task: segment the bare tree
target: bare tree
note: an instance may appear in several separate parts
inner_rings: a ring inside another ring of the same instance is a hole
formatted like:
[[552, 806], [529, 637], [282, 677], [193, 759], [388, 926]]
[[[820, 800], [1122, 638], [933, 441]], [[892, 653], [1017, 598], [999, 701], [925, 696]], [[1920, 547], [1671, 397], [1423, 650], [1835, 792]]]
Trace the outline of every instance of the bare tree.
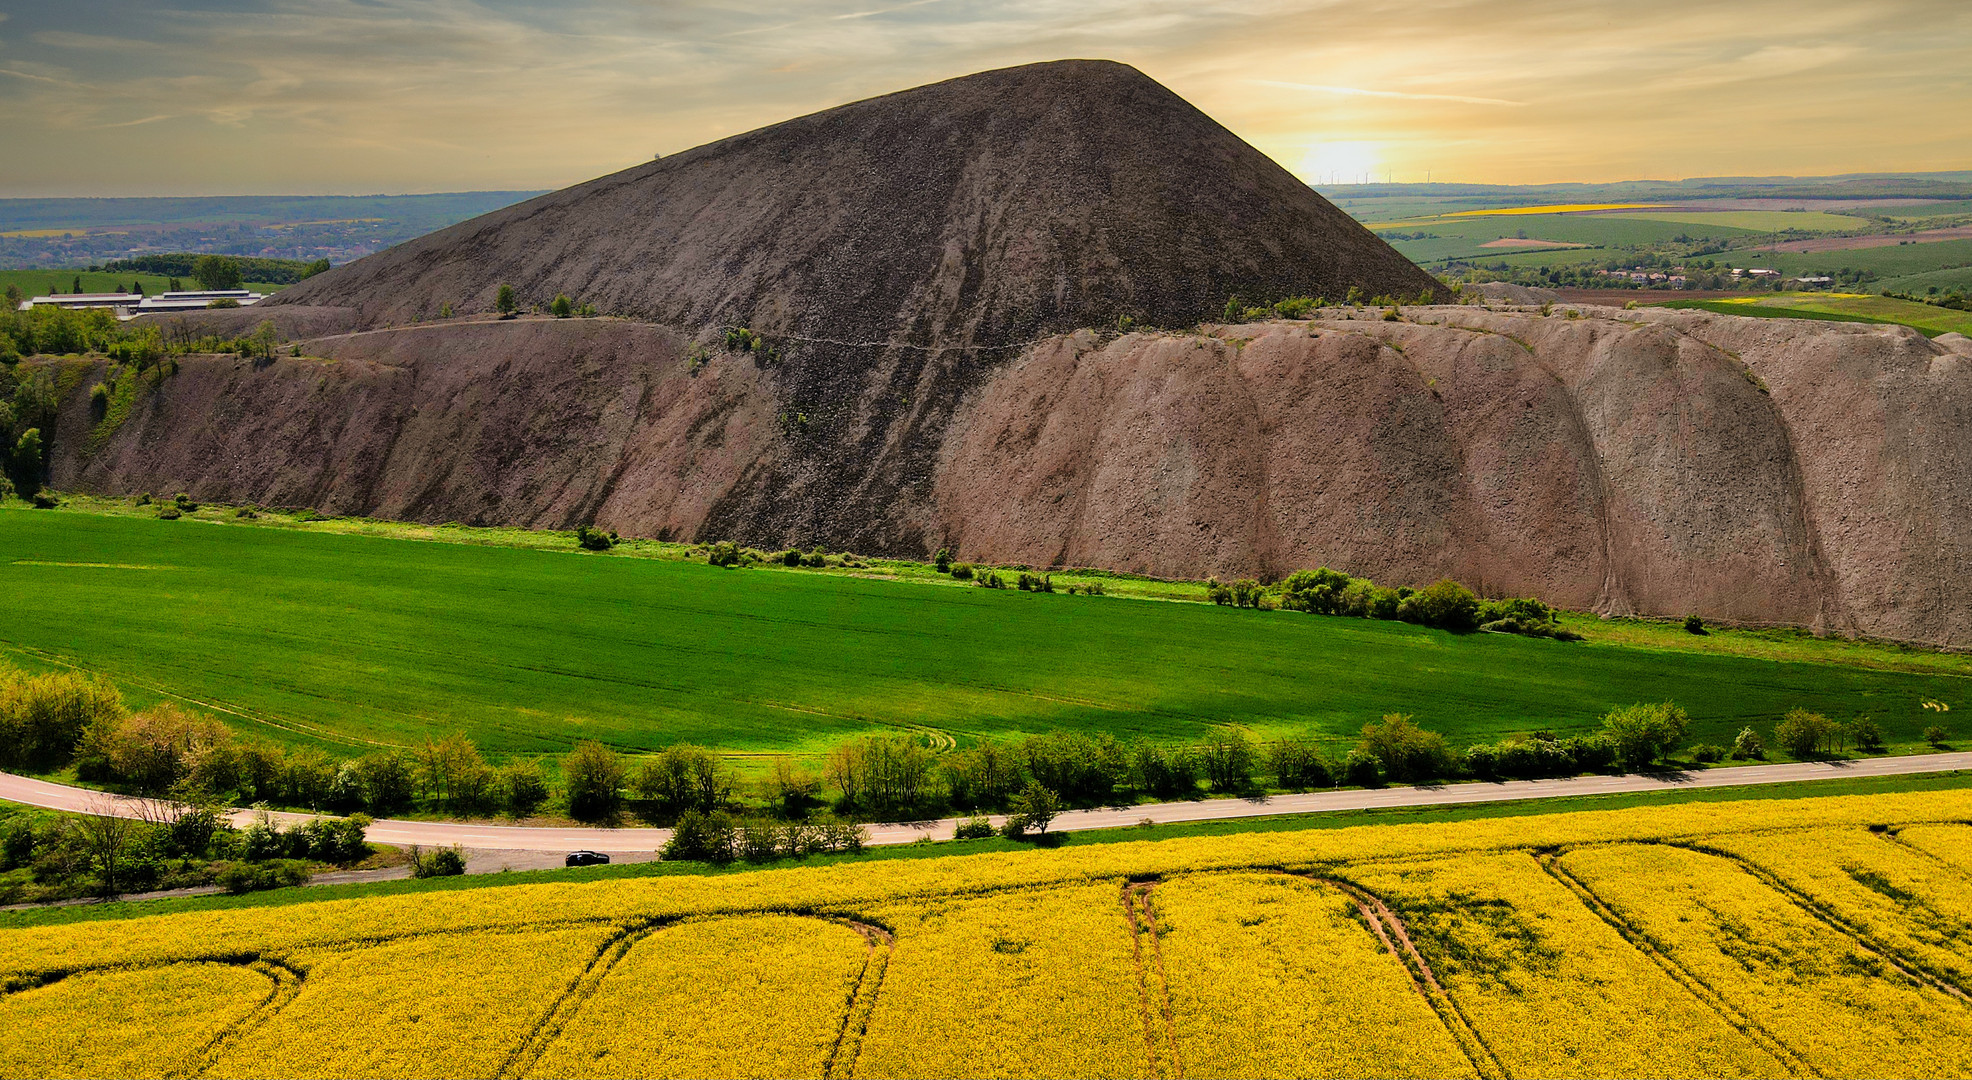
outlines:
[[119, 896], [119, 877], [131, 843], [145, 823], [135, 816], [122, 816], [130, 811], [117, 800], [109, 797], [100, 797], [92, 801], [87, 815], [77, 825], [84, 850], [99, 876], [98, 891], [103, 898]]

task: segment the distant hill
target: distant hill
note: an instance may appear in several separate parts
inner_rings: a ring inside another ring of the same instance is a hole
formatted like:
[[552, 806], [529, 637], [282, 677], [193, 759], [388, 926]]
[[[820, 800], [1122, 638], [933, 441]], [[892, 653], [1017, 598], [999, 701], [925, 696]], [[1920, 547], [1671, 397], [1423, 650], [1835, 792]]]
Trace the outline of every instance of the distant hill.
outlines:
[[1328, 198], [1379, 199], [1410, 197], [1439, 198], [1477, 197], [1497, 206], [1634, 201], [1639, 199], [1678, 200], [1773, 198], [1831, 199], [1884, 199], [1903, 198], [1972, 200], [1972, 170], [1928, 173], [1865, 173], [1815, 177], [1704, 177], [1672, 181], [1642, 180], [1602, 183], [1565, 183], [1522, 185], [1500, 185], [1453, 183], [1377, 183], [1317, 186]]
[[0, 231], [10, 231], [214, 223], [284, 224], [366, 219], [393, 224], [416, 235], [541, 194], [537, 191], [486, 191], [407, 195], [319, 196], [298, 195], [250, 196], [0, 199]]
[[210, 253], [249, 257], [346, 262], [483, 213], [538, 195], [536, 191], [496, 192], [388, 196], [235, 196], [229, 197], [0, 199], [0, 268], [77, 268], [174, 252]]

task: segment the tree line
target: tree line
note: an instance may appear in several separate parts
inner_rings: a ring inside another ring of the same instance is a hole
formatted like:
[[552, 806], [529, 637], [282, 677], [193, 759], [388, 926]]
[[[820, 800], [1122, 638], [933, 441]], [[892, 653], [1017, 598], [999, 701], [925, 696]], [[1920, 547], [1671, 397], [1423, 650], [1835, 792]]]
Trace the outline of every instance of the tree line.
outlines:
[[190, 277], [208, 289], [238, 289], [244, 281], [277, 285], [291, 285], [330, 269], [329, 259], [303, 260], [181, 252], [152, 254], [107, 263], [101, 269], [110, 272], [135, 272], [171, 277]]

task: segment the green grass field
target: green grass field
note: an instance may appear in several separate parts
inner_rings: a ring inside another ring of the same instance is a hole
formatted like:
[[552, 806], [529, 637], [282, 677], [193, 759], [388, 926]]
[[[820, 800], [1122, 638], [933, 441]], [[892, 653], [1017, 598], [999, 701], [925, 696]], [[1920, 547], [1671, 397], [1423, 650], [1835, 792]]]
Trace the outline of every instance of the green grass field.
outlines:
[[1772, 252], [1760, 247], [1712, 257], [1728, 259], [1730, 265], [1770, 268], [1789, 276], [1847, 268], [1872, 271], [1885, 280], [1944, 269], [1972, 265], [1972, 240], [1948, 240], [1933, 242], [1889, 245], [1880, 247], [1821, 252]]
[[1972, 266], [1963, 266], [1955, 268], [1927, 271], [1872, 282], [1869, 287], [1880, 292], [1897, 292], [1923, 294], [1934, 288], [1940, 293], [1959, 292], [1972, 292]]
[[1933, 337], [1950, 332], [1972, 334], [1972, 313], [1880, 296], [1844, 295], [1812, 293], [1788, 293], [1741, 299], [1674, 301], [1660, 306], [1678, 309], [1696, 309], [1753, 317], [1783, 317], [1905, 325]]
[[1876, 224], [1863, 218], [1819, 211], [1738, 210], [1714, 211], [1652, 211], [1638, 210], [1599, 215], [1614, 218], [1694, 226], [1702, 230], [1731, 229], [1759, 234], [1789, 231], [1814, 232], [1844, 232], [1868, 229]]
[[[1260, 734], [1311, 727], [1342, 741], [1380, 714], [1405, 711], [1460, 744], [1540, 729], [1586, 731], [1613, 704], [1671, 698], [1692, 711], [1695, 739], [1726, 741], [1745, 723], [1767, 725], [1796, 704], [1841, 717], [1868, 712], [1902, 748], [1937, 718], [1921, 701], [1964, 707], [1972, 697], [1959, 657], [1909, 667], [1809, 662], [1674, 647], [1671, 634], [1625, 627], [1632, 643], [1563, 643], [1490, 634], [1459, 636], [1403, 624], [1102, 597], [1039, 595], [781, 569], [725, 570], [689, 562], [73, 512], [28, 510], [0, 509], [0, 654], [28, 667], [71, 663], [114, 679], [139, 701], [169, 694], [200, 703], [249, 733], [349, 753], [461, 730], [492, 753], [557, 753], [583, 737], [634, 750], [691, 740], [734, 753], [816, 753], [854, 733], [903, 730], [966, 739], [1063, 728], [1178, 741], [1230, 723]], [[1792, 655], [1778, 637], [1770, 656]]]
[[[140, 284], [147, 296], [167, 291], [170, 278], [160, 275], [126, 272], [114, 274], [83, 269], [52, 269], [48, 270], [0, 270], [0, 294], [10, 285], [16, 285], [28, 297], [50, 294], [51, 288], [57, 288], [64, 293], [74, 292], [74, 280], [79, 277], [84, 292], [115, 292], [119, 286], [127, 290], [134, 284]], [[283, 287], [275, 284], [247, 282], [242, 286], [261, 293], [270, 293]], [[184, 277], [180, 285], [186, 289], [200, 289], [200, 284]]]
[[[1587, 244], [1606, 249], [1671, 243], [1680, 240], [1751, 241], [1759, 233], [1719, 222], [1706, 224], [1639, 213], [1633, 215], [1575, 214], [1505, 215], [1406, 221], [1379, 225], [1374, 228], [1410, 259], [1424, 263], [1462, 257], [1491, 259], [1502, 256], [1542, 257], [1547, 265], [1579, 260], [1602, 261], [1612, 257], [1608, 250], [1581, 253], [1555, 249], [1533, 252], [1511, 248], [1485, 248], [1483, 244], [1500, 239], [1521, 237], [1565, 243]], [[1393, 239], [1389, 234], [1429, 234], [1421, 239]], [[1686, 215], [1691, 218], [1724, 216], [1720, 215]]]

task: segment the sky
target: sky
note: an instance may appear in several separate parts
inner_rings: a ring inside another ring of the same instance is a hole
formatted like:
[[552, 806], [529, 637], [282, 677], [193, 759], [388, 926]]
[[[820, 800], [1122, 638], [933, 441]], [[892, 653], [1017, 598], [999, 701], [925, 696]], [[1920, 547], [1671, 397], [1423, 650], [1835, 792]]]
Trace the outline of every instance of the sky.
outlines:
[[1521, 183], [1972, 169], [1972, 0], [1402, 0], [818, 0], [814, 2], [581, 0], [0, 0], [0, 197], [83, 195], [352, 194], [555, 188], [817, 109], [990, 68], [1075, 56], [1132, 63], [1313, 184], [1381, 180]]

